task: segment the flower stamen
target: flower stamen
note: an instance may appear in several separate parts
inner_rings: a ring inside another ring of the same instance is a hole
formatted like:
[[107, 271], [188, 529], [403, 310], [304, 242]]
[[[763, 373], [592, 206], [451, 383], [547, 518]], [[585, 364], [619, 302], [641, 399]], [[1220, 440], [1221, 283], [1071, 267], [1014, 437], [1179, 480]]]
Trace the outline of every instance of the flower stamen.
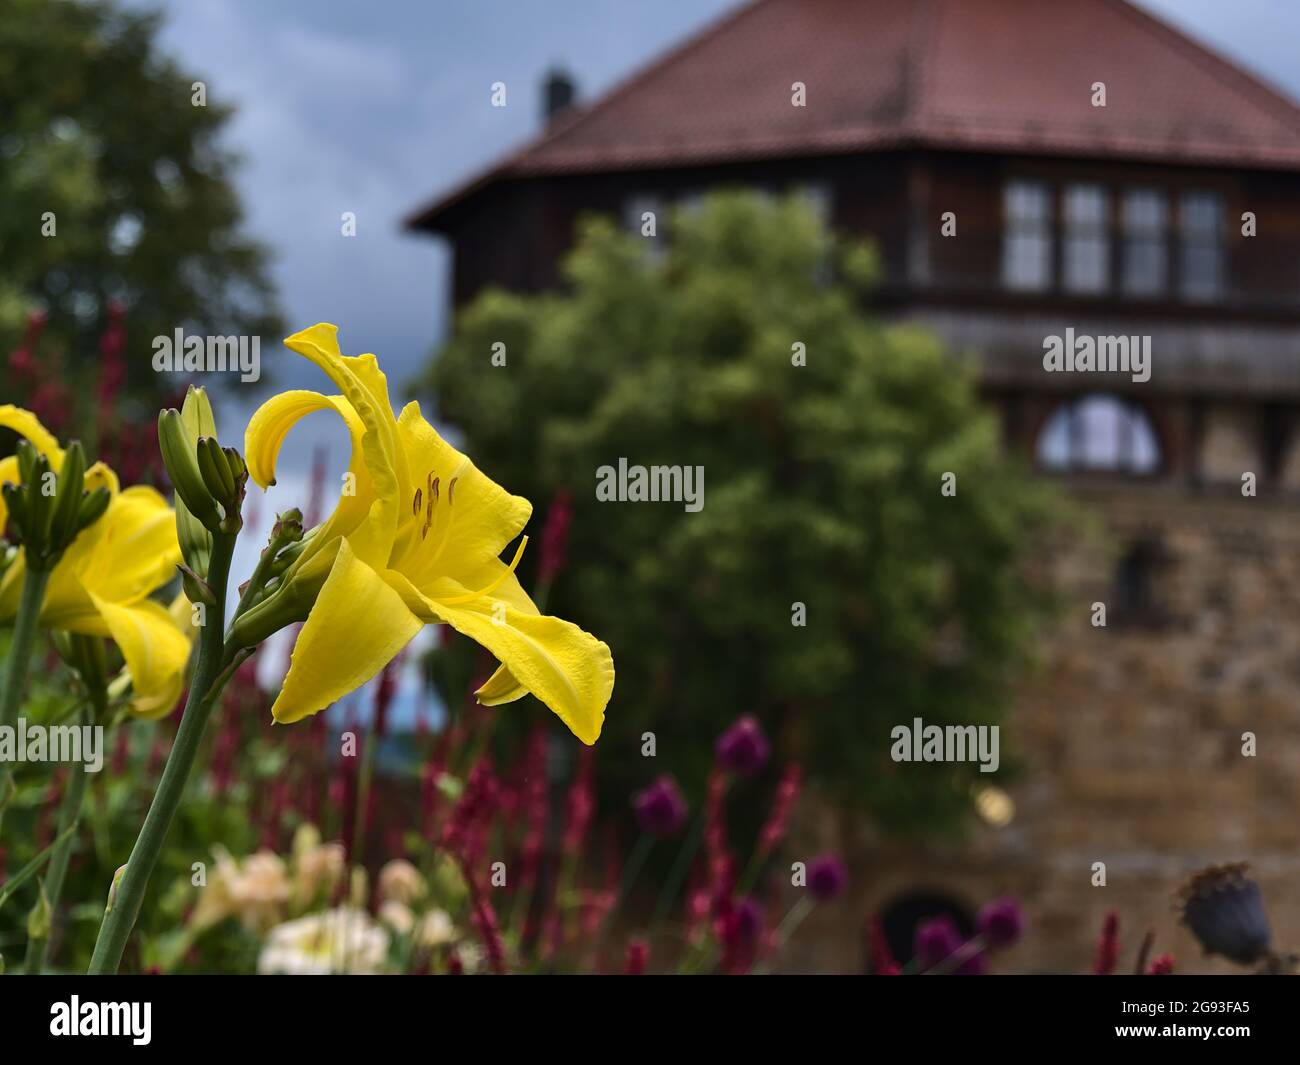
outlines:
[[528, 536], [524, 534], [513, 558], [504, 571], [485, 587], [477, 591], [463, 595], [446, 598], [439, 598], [439, 602], [449, 605], [467, 602], [489, 595], [507, 579], [516, 569], [522, 557], [528, 541]]

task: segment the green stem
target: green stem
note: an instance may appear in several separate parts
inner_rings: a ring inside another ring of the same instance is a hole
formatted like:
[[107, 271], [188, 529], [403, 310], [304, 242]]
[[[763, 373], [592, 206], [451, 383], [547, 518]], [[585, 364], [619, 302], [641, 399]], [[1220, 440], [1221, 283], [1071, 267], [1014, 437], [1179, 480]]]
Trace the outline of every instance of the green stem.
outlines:
[[[15, 620], [3, 689], [0, 693], [0, 726], [11, 727], [15, 725], [26, 685], [26, 679], [45, 591], [50, 571], [33, 569], [29, 566], [25, 572], [18, 611]], [[5, 805], [12, 788], [12, 769], [6, 764], [0, 772], [0, 820], [3, 819]]]
[[616, 914], [620, 912], [639, 876], [655, 841], [655, 837], [647, 833], [641, 833], [625, 864], [616, 895], [611, 905], [601, 919], [591, 950], [591, 955], [594, 964], [599, 965], [601, 952]]
[[92, 974], [115, 973], [120, 965], [126, 942], [136, 922], [150, 875], [153, 871], [193, 766], [208, 718], [219, 697], [221, 685], [216, 682], [227, 664], [223, 633], [229, 571], [236, 536], [219, 532], [213, 534], [213, 547], [207, 578], [217, 600], [200, 635], [197, 660], [181, 723], [152, 802], [114, 895], [110, 897], [88, 972]]
[[[56, 831], [60, 837], [80, 820], [88, 782], [87, 767], [74, 765], [61, 802]], [[75, 840], [75, 833], [69, 833], [55, 850], [50, 860], [49, 871], [45, 886], [52, 913], [57, 912]], [[53, 939], [52, 933], [43, 940], [29, 940], [25, 966], [27, 974], [41, 974], [48, 966], [51, 958]], [[101, 687], [90, 692], [93, 709], [89, 714], [79, 713], [77, 725], [89, 723], [93, 727], [99, 727], [107, 713], [107, 691]]]
[[[71, 775], [66, 784], [60, 805], [56, 830], [61, 834], [75, 823], [79, 817], [85, 793], [87, 773], [85, 767], [73, 765], [70, 771]], [[51, 856], [45, 888], [52, 913], [57, 909], [73, 846], [74, 840], [71, 834], [62, 840]], [[38, 974], [43, 970], [49, 955], [52, 937], [50, 933], [44, 939], [28, 939], [25, 963], [25, 971], [29, 974]]]
[[651, 938], [668, 914], [682, 887], [694, 858], [703, 839], [706, 817], [704, 812], [700, 811], [695, 817], [688, 835], [679, 851], [658, 898], [653, 914], [650, 927]]
[[29, 568], [25, 572], [18, 611], [15, 621], [3, 691], [0, 701], [0, 725], [11, 726], [15, 724], [25, 688], [27, 670], [34, 645], [40, 611], [49, 577], [48, 571]]

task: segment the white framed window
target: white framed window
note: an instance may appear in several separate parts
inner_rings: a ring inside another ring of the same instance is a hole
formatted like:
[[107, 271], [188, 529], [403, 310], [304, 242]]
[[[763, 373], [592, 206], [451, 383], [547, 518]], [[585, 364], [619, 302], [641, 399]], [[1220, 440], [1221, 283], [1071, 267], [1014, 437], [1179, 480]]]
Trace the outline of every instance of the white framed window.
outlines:
[[1051, 189], [1045, 182], [1017, 180], [1007, 183], [1004, 189], [1004, 209], [1002, 263], [1002, 279], [1005, 287], [1022, 291], [1043, 291], [1051, 285], [1053, 245]]
[[1166, 292], [1168, 283], [1168, 239], [1169, 217], [1168, 201], [1164, 192], [1153, 188], [1130, 188], [1124, 192], [1121, 211], [1121, 222], [1123, 237], [1122, 290], [1127, 295], [1137, 297], [1153, 297]]
[[1161, 454], [1155, 427], [1139, 404], [1112, 394], [1094, 393], [1062, 402], [1047, 419], [1036, 441], [1035, 456], [1039, 467], [1054, 472], [1086, 471], [1111, 472], [1142, 476], [1155, 474], [1161, 467]]
[[1110, 288], [1110, 195], [1101, 184], [1070, 184], [1064, 189], [1063, 204], [1064, 227], [1062, 272], [1064, 289], [1073, 293], [1102, 293]]
[[1180, 293], [1187, 300], [1202, 302], [1220, 299], [1223, 289], [1223, 203], [1219, 194], [1208, 191], [1190, 191], [1183, 193], [1180, 202], [1179, 222], [1180, 234]]

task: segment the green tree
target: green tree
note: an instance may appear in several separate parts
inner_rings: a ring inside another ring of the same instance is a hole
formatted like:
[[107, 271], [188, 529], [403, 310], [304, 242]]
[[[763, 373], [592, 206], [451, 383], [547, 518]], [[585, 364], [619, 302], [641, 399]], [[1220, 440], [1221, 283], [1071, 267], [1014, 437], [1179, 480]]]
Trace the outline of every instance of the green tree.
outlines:
[[194, 82], [157, 49], [158, 15], [127, 12], [104, 0], [0, 0], [0, 351], [16, 343], [29, 308], [48, 312], [47, 345], [83, 358], [93, 353], [110, 298], [126, 303], [130, 371], [137, 384], [149, 378], [148, 340], [181, 326], [203, 332], [258, 333], [277, 330], [262, 248], [238, 235], [242, 210], [230, 177], [235, 160], [217, 142], [232, 111], [211, 98], [197, 107]]
[[[980, 407], [970, 374], [925, 332], [873, 321], [862, 299], [876, 272], [870, 249], [835, 241], [805, 202], [726, 192], [673, 219], [664, 255], [648, 256], [646, 239], [599, 219], [588, 221], [566, 266], [565, 292], [532, 296], [490, 291], [462, 314], [457, 335], [433, 365], [426, 383], [479, 466], [540, 505], [563, 487], [575, 495], [569, 567], [556, 583], [549, 606], [608, 641], [619, 673], [600, 746], [601, 762], [627, 785], [666, 765], [696, 784], [708, 769], [715, 735], [740, 713], [755, 712], [787, 756], [803, 758], [814, 780], [896, 829], [952, 826], [970, 806], [972, 785], [991, 781], [973, 764], [897, 764], [890, 758], [891, 728], [919, 717], [927, 724], [997, 724], [1048, 600], [1027, 574], [1037, 532], [1048, 520], [1052, 501], [1001, 452], [996, 420]], [[681, 503], [599, 502], [595, 490], [599, 467], [629, 463], [704, 467], [704, 507], [690, 514]], [[658, 762], [641, 759], [641, 735], [656, 733]], [[947, 473], [956, 474], [955, 495], [942, 492]], [[505, 366], [492, 363], [497, 343], [505, 344]]]

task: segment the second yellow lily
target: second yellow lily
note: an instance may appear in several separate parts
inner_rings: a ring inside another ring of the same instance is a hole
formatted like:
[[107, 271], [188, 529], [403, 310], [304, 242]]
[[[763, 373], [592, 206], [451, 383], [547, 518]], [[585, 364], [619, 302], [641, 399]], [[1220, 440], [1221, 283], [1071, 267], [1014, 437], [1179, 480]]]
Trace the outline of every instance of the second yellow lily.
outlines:
[[[131, 678], [132, 710], [140, 716], [155, 717], [171, 712], [180, 694], [191, 645], [183, 626], [172, 612], [149, 597], [175, 577], [175, 566], [181, 559], [173, 513], [164, 498], [150, 486], [133, 486], [121, 491], [115, 473], [101, 462], [86, 470], [86, 488], [106, 487], [112, 496], [104, 514], [78, 536], [51, 572], [39, 619], [43, 628], [112, 638], [121, 651]], [[56, 468], [62, 463], [63, 449], [32, 413], [6, 404], [0, 407], [0, 424], [26, 437]], [[25, 570], [21, 553], [0, 578], [0, 623], [12, 619], [17, 612]], [[0, 461], [0, 481], [17, 479], [16, 459], [8, 457]], [[0, 501], [0, 529], [7, 515]]]

